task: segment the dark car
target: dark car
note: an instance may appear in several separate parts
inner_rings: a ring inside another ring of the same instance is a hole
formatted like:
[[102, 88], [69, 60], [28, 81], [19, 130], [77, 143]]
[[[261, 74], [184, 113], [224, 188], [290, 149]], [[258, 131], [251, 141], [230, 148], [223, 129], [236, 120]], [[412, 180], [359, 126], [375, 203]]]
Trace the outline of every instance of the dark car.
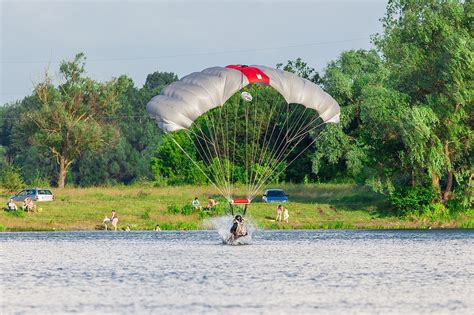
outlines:
[[10, 198], [14, 201], [23, 201], [27, 198], [29, 198], [35, 201], [52, 201], [54, 200], [54, 196], [50, 189], [36, 188], [26, 188]]
[[288, 201], [288, 197], [284, 192], [283, 190], [279, 189], [269, 189], [267, 190], [266, 190], [262, 198], [263, 201], [266, 202], [286, 202]]

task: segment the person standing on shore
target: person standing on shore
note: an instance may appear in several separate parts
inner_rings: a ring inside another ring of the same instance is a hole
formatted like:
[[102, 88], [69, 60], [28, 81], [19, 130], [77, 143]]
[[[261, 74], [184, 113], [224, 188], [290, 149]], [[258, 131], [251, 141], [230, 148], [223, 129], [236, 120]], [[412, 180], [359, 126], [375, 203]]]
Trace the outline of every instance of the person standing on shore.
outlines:
[[284, 219], [285, 223], [288, 223], [289, 216], [288, 209], [285, 207], [283, 207], [283, 221]]
[[114, 210], [112, 210], [112, 214], [111, 218], [109, 218], [106, 216], [103, 221], [103, 222], [105, 226], [105, 230], [109, 229], [108, 228], [108, 223], [112, 223], [113, 226], [115, 231], [117, 230], [117, 226], [118, 222], [119, 221], [117, 212]]
[[112, 210], [112, 217], [110, 219], [111, 221], [115, 231], [117, 230], [117, 226], [118, 222], [119, 221], [117, 212], [114, 210]]
[[279, 206], [278, 204], [277, 211], [276, 209], [277, 213], [276, 220], [277, 222], [281, 222], [282, 218], [283, 210], [283, 208], [281, 204]]

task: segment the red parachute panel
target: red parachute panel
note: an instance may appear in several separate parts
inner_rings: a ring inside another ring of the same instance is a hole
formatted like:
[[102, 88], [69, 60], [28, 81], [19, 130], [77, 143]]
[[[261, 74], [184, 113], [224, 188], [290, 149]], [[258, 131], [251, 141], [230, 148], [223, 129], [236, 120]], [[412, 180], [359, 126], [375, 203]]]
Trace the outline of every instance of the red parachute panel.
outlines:
[[255, 67], [248, 66], [244, 65], [229, 65], [225, 67], [237, 70], [243, 73], [247, 78], [249, 82], [249, 84], [259, 83], [269, 85], [270, 83], [270, 78], [261, 70]]

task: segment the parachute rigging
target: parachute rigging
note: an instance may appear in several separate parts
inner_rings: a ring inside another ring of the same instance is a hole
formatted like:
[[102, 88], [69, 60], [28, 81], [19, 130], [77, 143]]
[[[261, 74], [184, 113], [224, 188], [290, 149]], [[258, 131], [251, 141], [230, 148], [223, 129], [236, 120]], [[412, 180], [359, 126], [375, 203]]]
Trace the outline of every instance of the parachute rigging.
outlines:
[[[147, 104], [147, 111], [165, 133], [184, 132], [193, 144], [196, 155], [196, 159], [188, 152], [172, 137], [173, 141], [227, 200], [231, 206], [235, 204], [245, 204], [245, 209], [269, 180], [276, 178], [292, 163], [316, 142], [318, 129], [326, 123], [338, 123], [340, 110], [336, 101], [315, 84], [286, 71], [259, 66], [230, 65], [226, 67], [214, 67], [190, 74], [166, 87]], [[246, 186], [243, 198], [234, 198], [239, 191], [238, 183], [242, 183]], [[283, 97], [284, 101], [276, 97], [266, 86], [271, 86]], [[238, 90], [242, 90], [240, 97], [232, 97]], [[201, 162], [205, 164], [205, 170]]]

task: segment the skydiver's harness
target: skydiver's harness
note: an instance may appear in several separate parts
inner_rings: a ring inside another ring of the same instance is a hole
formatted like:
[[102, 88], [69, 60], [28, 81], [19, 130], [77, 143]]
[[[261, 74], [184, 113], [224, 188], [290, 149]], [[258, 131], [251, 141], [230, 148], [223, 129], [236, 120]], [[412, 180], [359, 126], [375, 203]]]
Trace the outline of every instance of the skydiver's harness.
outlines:
[[234, 219], [233, 224], [233, 225], [230, 232], [233, 234], [234, 238], [245, 236], [248, 234], [247, 231], [246, 227], [244, 226], [243, 222], [237, 221], [239, 220]]

